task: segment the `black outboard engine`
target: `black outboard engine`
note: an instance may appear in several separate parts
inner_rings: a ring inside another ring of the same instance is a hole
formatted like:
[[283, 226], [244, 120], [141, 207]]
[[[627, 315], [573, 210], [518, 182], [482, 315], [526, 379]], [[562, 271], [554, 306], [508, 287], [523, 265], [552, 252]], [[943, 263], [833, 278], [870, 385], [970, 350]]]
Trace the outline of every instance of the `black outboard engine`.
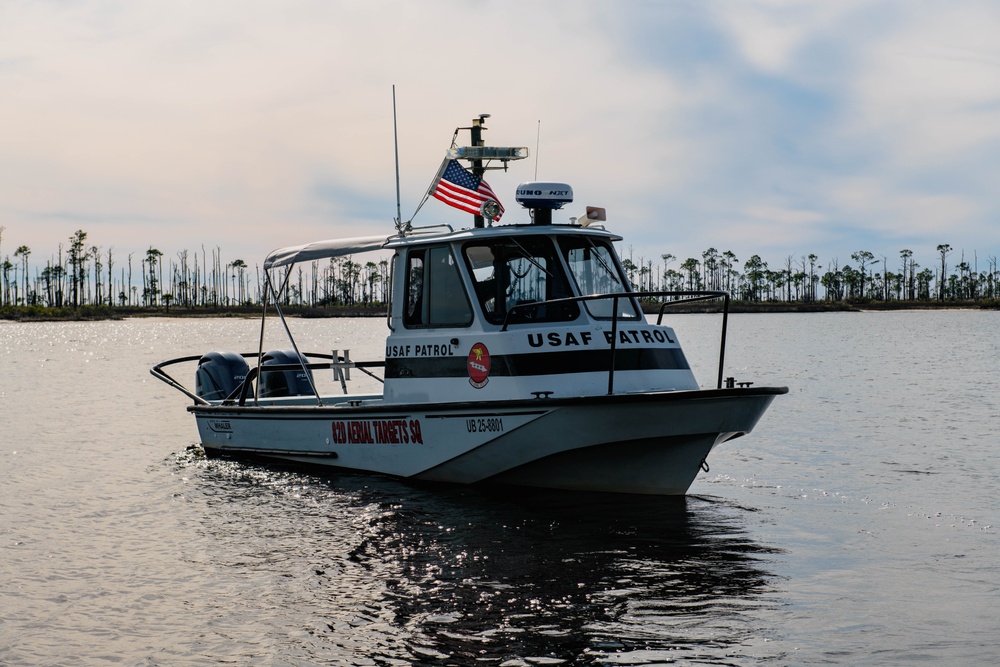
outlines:
[[239, 353], [225, 351], [215, 351], [204, 354], [200, 359], [196, 373], [196, 394], [207, 400], [223, 400], [235, 391], [244, 381], [249, 371], [248, 364]]
[[[260, 398], [271, 397], [313, 395], [311, 370], [307, 369], [303, 370], [299, 365], [309, 363], [306, 358], [290, 350], [270, 350], [263, 355], [262, 362], [261, 376], [259, 382], [259, 394]], [[277, 371], [265, 371], [265, 367], [271, 365], [292, 365], [298, 367], [293, 370]]]

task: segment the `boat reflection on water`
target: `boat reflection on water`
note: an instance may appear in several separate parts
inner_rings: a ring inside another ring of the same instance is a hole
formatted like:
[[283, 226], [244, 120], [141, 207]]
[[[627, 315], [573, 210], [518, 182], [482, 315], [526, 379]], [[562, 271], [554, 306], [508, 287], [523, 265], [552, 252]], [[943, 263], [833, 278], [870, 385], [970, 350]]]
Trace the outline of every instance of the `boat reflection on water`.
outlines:
[[[280, 617], [269, 631], [300, 633], [304, 658], [355, 661], [362, 655], [378, 664], [445, 660], [442, 664], [549, 659], [618, 665], [694, 659], [709, 663], [767, 657], [769, 631], [755, 610], [776, 605], [768, 563], [777, 550], [749, 539], [745, 526], [747, 510], [727, 502], [697, 497], [650, 497], [497, 488], [417, 486], [390, 479], [345, 474], [323, 475], [282, 468], [213, 460], [203, 465], [201, 490], [209, 506], [202, 519], [215, 553], [206, 564], [216, 582], [251, 567], [254, 581], [268, 581], [240, 594], [239, 606], [267, 605]], [[234, 631], [220, 629], [231, 642]], [[261, 616], [247, 609], [248, 618]]]
[[[533, 492], [514, 500], [483, 495], [476, 498], [474, 516], [467, 516], [460, 502], [445, 512], [458, 519], [429, 542], [402, 539], [407, 555], [399, 561], [406, 573], [393, 595], [398, 622], [411, 630], [412, 640], [440, 653], [471, 658], [552, 657], [567, 659], [589, 653], [596, 659], [616, 653], [616, 664], [630, 664], [626, 654], [633, 654], [636, 663], [701, 656], [721, 650], [726, 656], [754, 634], [752, 606], [765, 603], [770, 579], [759, 561], [768, 550], [744, 537], [731, 508], [696, 498], [652, 501], [633, 498]], [[438, 524], [436, 515], [404, 513], [385, 525], [394, 536], [420, 535], [419, 526]], [[383, 545], [375, 538], [365, 555], [377, 559]]]

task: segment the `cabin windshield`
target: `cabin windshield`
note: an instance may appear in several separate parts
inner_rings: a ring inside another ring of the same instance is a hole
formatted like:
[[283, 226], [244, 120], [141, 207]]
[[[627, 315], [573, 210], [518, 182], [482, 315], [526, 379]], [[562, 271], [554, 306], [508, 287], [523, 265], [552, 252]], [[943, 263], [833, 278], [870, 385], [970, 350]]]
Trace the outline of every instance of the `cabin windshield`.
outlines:
[[[589, 295], [627, 292], [628, 283], [618, 267], [614, 251], [610, 244], [602, 240], [592, 240], [586, 236], [560, 237], [559, 245], [575, 282], [582, 295]], [[590, 315], [599, 319], [611, 319], [615, 302], [612, 298], [583, 301]], [[633, 298], [618, 299], [618, 317], [625, 319], [638, 319], [639, 315]]]
[[490, 323], [501, 324], [507, 319], [508, 323], [569, 321], [577, 318], [580, 313], [579, 306], [574, 302], [543, 305], [525, 305], [573, 296], [569, 283], [551, 241], [545, 236], [520, 236], [469, 242], [463, 248], [466, 263], [474, 283], [476, 296], [484, 318]]

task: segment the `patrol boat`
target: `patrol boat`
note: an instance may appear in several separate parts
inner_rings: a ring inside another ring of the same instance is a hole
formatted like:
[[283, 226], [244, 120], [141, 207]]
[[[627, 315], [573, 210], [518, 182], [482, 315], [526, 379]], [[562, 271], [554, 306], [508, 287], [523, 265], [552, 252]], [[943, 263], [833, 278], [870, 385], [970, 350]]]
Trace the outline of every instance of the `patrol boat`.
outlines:
[[[474, 227], [456, 230], [448, 226], [418, 227], [398, 223], [392, 235], [322, 241], [273, 251], [264, 262], [265, 291], [289, 337], [289, 349], [263, 351], [267, 306], [261, 322], [261, 346], [256, 353], [213, 352], [159, 363], [150, 373], [189, 397], [205, 454], [262, 457], [432, 482], [508, 484], [571, 490], [670, 495], [685, 495], [715, 445], [751, 432], [776, 395], [787, 393], [787, 387], [762, 387], [723, 376], [729, 294], [717, 291], [639, 292], [632, 290], [613, 244], [622, 238], [603, 226], [605, 211], [591, 207], [578, 218], [554, 222], [552, 214], [573, 201], [572, 188], [563, 183], [529, 182], [518, 186], [516, 199], [528, 212], [519, 223], [493, 224], [502, 209], [482, 177], [491, 160], [508, 161], [526, 155], [527, 150], [485, 147], [477, 133], [486, 115], [473, 122], [473, 147], [451, 149], [428, 194], [476, 213]], [[310, 353], [299, 351], [280, 305], [293, 264], [371, 252], [391, 253], [391, 294], [388, 302], [385, 359], [370, 361], [352, 360], [348, 352]], [[723, 301], [717, 386], [700, 388], [673, 329], [661, 322], [669, 305], [707, 299]], [[382, 393], [352, 393], [348, 387], [351, 371], [381, 376]], [[194, 392], [175, 380], [164, 368], [181, 362], [197, 363]], [[641, 306], [654, 298], [663, 301], [652, 323]], [[458, 165], [459, 159], [472, 162], [471, 172]], [[334, 389], [318, 390], [322, 378]]]

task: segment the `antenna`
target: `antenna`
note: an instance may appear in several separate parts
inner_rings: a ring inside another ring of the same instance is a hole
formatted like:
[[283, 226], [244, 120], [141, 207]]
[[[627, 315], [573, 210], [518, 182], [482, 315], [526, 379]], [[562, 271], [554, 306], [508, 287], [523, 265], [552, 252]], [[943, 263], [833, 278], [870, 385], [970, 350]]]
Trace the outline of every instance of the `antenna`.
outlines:
[[540, 122], [542, 121], [538, 120], [536, 136], [536, 147], [535, 156], [536, 154], [535, 166], [534, 179], [537, 180], [538, 174], [538, 161], [539, 157], [540, 137]]
[[397, 227], [401, 224], [400, 186], [398, 147], [398, 134], [396, 120], [396, 103], [395, 86], [393, 83], [392, 90], [393, 114], [394, 148], [395, 156], [396, 199], [397, 209], [396, 223]]

